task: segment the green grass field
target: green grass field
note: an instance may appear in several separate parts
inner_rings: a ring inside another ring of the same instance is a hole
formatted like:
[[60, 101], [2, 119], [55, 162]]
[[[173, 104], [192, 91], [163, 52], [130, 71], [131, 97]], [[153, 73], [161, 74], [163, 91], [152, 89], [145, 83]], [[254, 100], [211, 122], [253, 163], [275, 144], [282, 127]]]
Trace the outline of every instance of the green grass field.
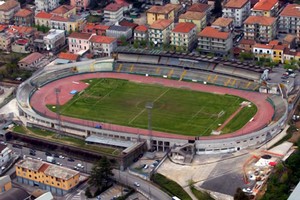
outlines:
[[[152, 129], [155, 130], [178, 134], [196, 136], [210, 135], [212, 130], [217, 130], [218, 124], [222, 124], [240, 105], [244, 99], [235, 96], [227, 95], [221, 95], [194, 91], [187, 89], [179, 89], [166, 87], [156, 84], [144, 84], [131, 82], [126, 80], [112, 79], [93, 79], [84, 81], [91, 85], [82, 92], [77, 94], [66, 104], [60, 107], [60, 111], [62, 115], [84, 119], [110, 123], [147, 129], [148, 125], [148, 112], [145, 106], [147, 102], [153, 102], [152, 117]], [[243, 109], [243, 117], [239, 119], [234, 123], [229, 123], [224, 129], [228, 133], [240, 129], [247, 122], [251, 119], [256, 112], [256, 107], [252, 106], [251, 108]], [[52, 105], [48, 105], [49, 110], [56, 111], [56, 108]]]

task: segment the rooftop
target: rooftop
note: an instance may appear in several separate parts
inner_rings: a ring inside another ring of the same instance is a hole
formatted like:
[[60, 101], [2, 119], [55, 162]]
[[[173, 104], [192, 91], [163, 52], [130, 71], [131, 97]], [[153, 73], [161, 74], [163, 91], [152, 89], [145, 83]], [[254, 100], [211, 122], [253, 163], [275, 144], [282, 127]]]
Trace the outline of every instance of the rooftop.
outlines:
[[244, 22], [244, 24], [259, 24], [265, 26], [269, 26], [274, 24], [275, 22], [276, 24], [276, 18], [272, 17], [260, 16], [249, 16]]
[[255, 40], [245, 39], [243, 38], [240, 42], [241, 45], [253, 45], [257, 42]]
[[252, 47], [254, 48], [258, 48], [269, 49], [273, 49], [274, 45], [264, 44], [257, 43]]
[[69, 38], [83, 39], [87, 40], [93, 35], [89, 33], [84, 33], [72, 32], [69, 36]]
[[219, 39], [227, 39], [230, 35], [230, 33], [228, 32], [223, 32], [213, 28], [209, 26], [205, 27], [198, 35], [200, 37], [216, 38]]
[[3, 144], [0, 144], [0, 154], [7, 146]]
[[30, 64], [36, 61], [37, 60], [38, 60], [44, 57], [44, 55], [37, 52], [33, 52], [35, 53], [32, 53], [21, 60], [19, 62], [21, 63]]
[[123, 20], [119, 22], [120, 27], [121, 26], [124, 26], [129, 27], [133, 29], [137, 27], [139, 25], [135, 23], [133, 23], [125, 19], [123, 19]]
[[164, 19], [160, 19], [162, 20], [158, 20], [153, 23], [150, 27], [152, 29], [158, 29], [163, 30], [170, 26], [173, 22], [172, 20]]
[[51, 176], [65, 180], [69, 180], [71, 178], [75, 176], [80, 173], [78, 171], [72, 170], [68, 168], [63, 167], [52, 164], [48, 164], [50, 165], [45, 169], [44, 173], [49, 176]]
[[50, 40], [56, 37], [58, 35], [63, 34], [66, 32], [63, 30], [56, 29], [52, 29], [50, 30], [49, 30], [48, 34], [43, 37], [46, 39], [50, 39]]
[[34, 16], [37, 18], [50, 19], [53, 15], [44, 11], [41, 11]]
[[26, 17], [32, 14], [33, 14], [33, 12], [27, 9], [20, 9], [17, 13], [16, 12], [14, 16], [17, 17]]
[[51, 10], [51, 14], [59, 15], [63, 15], [70, 11], [74, 9], [76, 7], [69, 5], [62, 5], [60, 6], [52, 11]]
[[131, 28], [124, 26], [113, 25], [111, 26], [110, 27], [108, 30], [123, 31], [127, 31]]
[[253, 10], [255, 10], [270, 11], [278, 2], [278, 0], [260, 0], [260, 1], [256, 3], [253, 7]]
[[146, 12], [150, 13], [163, 14], [167, 14], [174, 10], [176, 8], [172, 6], [152, 6], [151, 8], [146, 11]]
[[72, 53], [68, 53], [62, 52], [60, 53], [59, 53], [58, 57], [59, 59], [63, 59], [68, 60], [77, 61], [79, 57], [80, 56]]
[[249, 1], [250, 0], [229, 0], [224, 6], [224, 8], [238, 8], [236, 9], [244, 7]]
[[197, 26], [193, 23], [189, 22], [181, 22], [179, 23], [178, 23], [172, 31], [172, 32], [183, 33], [189, 33], [192, 29], [196, 27]]
[[41, 167], [44, 163], [45, 162], [35, 159], [30, 159], [26, 158], [28, 159], [20, 160], [20, 161], [16, 163], [16, 166], [23, 168], [29, 169], [30, 170], [35, 171], [37, 172]]
[[233, 21], [233, 19], [231, 18], [226, 18], [220, 17], [216, 19], [212, 24], [212, 26], [216, 26], [225, 27], [229, 26]]
[[115, 12], [122, 8], [124, 5], [115, 3], [111, 3], [105, 7], [104, 10], [106, 11]]
[[112, 42], [116, 41], [116, 38], [104, 36], [96, 35], [95, 35], [91, 37], [90, 42], [99, 43], [111, 44]]
[[280, 14], [280, 16], [287, 16], [296, 17], [300, 17], [300, 8], [299, 4], [288, 4], [282, 11]]
[[291, 43], [289, 42], [291, 42], [295, 40], [296, 38], [296, 36], [292, 34], [288, 34], [284, 37], [283, 41]]
[[144, 25], [140, 25], [136, 27], [135, 30], [136, 31], [143, 32], [147, 32], [148, 28], [148, 27]]
[[17, 1], [13, 0], [9, 0], [4, 3], [0, 5], [0, 10], [4, 11], [8, 11], [18, 6], [20, 7], [20, 3]]
[[187, 11], [200, 12], [206, 12], [209, 8], [210, 10], [211, 5], [200, 3], [195, 3], [187, 9], [189, 10]]
[[184, 19], [195, 20], [199, 20], [206, 16], [207, 15], [203, 12], [189, 11], [188, 11], [185, 13], [180, 15], [179, 18], [180, 19]]
[[84, 28], [84, 29], [89, 30], [94, 30], [92, 29], [99, 30], [105, 30], [109, 29], [109, 26], [107, 26], [100, 24], [91, 23], [87, 23]]

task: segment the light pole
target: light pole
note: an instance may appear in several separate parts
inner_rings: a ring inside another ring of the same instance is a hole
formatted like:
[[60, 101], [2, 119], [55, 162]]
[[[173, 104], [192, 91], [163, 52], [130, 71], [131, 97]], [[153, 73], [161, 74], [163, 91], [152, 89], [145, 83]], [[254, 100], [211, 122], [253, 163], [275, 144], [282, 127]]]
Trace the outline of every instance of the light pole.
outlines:
[[152, 116], [153, 102], [147, 102], [145, 107], [148, 111], [148, 126], [149, 136], [149, 140], [150, 144], [149, 145], [151, 151], [152, 149]]

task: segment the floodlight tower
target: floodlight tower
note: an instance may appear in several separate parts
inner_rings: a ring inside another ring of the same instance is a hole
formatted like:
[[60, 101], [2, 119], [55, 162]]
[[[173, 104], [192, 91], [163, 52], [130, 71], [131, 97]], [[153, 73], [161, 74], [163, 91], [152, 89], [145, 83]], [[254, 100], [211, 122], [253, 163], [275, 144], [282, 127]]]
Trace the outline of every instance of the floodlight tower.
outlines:
[[149, 138], [150, 144], [149, 146], [151, 151], [152, 149], [152, 116], [153, 102], [147, 102], [145, 107], [148, 111], [148, 124]]
[[62, 133], [61, 130], [61, 123], [62, 125], [61, 121], [60, 110], [59, 95], [61, 91], [60, 88], [55, 88], [56, 100], [56, 112], [58, 125], [57, 130], [58, 130], [58, 134], [60, 137]]

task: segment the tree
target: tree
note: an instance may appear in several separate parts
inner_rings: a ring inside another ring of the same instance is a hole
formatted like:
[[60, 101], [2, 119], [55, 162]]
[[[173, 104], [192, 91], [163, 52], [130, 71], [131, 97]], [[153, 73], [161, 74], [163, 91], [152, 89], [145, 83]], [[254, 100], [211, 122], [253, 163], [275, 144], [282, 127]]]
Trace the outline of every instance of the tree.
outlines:
[[107, 158], [108, 157], [104, 157], [100, 159], [92, 168], [91, 174], [89, 180], [89, 184], [98, 188], [99, 188], [104, 184], [106, 188], [108, 184], [108, 183], [111, 179], [111, 176], [113, 176], [111, 163], [110, 162]]
[[92, 198], [92, 193], [91, 195], [90, 187], [87, 187], [85, 192], [85, 196], [88, 198]]
[[249, 197], [243, 192], [241, 188], [237, 188], [236, 193], [234, 195], [234, 200], [249, 200]]
[[127, 46], [128, 44], [126, 36], [124, 36], [124, 35], [119, 38], [119, 39], [121, 43], [121, 46]]

